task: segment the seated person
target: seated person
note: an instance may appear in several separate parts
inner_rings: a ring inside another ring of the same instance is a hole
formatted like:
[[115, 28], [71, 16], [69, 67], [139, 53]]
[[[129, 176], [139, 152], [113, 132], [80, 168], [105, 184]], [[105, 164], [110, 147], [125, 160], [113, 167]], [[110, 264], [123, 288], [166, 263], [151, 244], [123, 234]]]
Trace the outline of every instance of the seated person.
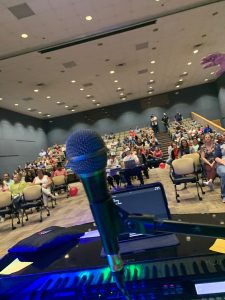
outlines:
[[5, 184], [3, 179], [1, 177], [0, 179], [0, 192], [4, 192], [9, 190], [9, 187]]
[[25, 182], [33, 182], [33, 181], [35, 177], [33, 170], [26, 169], [25, 172]]
[[[121, 178], [120, 177], [118, 170], [118, 168], [121, 168], [118, 160], [115, 153], [111, 153], [107, 161], [107, 167], [106, 171], [107, 175], [107, 179], [109, 186], [113, 188], [113, 190], [116, 190], [116, 188], [119, 188]], [[114, 182], [115, 180], [117, 187], [115, 187]]]
[[12, 201], [15, 207], [15, 208], [19, 209], [19, 205], [22, 200], [23, 191], [27, 184], [26, 182], [21, 180], [22, 178], [21, 174], [17, 173], [18, 174], [14, 174], [13, 178], [14, 182], [9, 186], [9, 189], [12, 195], [13, 200]]
[[53, 199], [57, 198], [51, 193], [51, 188], [52, 182], [50, 178], [46, 175], [44, 175], [44, 173], [42, 169], [38, 169], [37, 172], [37, 176], [34, 178], [33, 183], [36, 185], [40, 185], [42, 186], [42, 190], [43, 196], [44, 207], [47, 208], [48, 204], [48, 198], [49, 196]]
[[4, 173], [3, 176], [4, 184], [8, 186], [8, 187], [13, 183], [15, 182], [10, 178], [10, 177], [8, 173]]
[[63, 168], [61, 163], [59, 163], [57, 164], [57, 168], [53, 173], [53, 177], [56, 176], [64, 175], [64, 176], [67, 181], [67, 172], [65, 168]]
[[162, 161], [163, 154], [161, 149], [157, 146], [152, 151], [151, 148], [149, 153], [148, 160], [148, 165], [150, 168], [154, 168], [159, 167], [159, 165]]
[[123, 172], [123, 173], [128, 185], [127, 185], [128, 187], [132, 186], [131, 179], [132, 176], [137, 176], [140, 181], [141, 184], [144, 184], [144, 182], [141, 170], [142, 168], [140, 164], [140, 162], [136, 154], [127, 149], [126, 154], [126, 155], [123, 159], [124, 166], [125, 168]]
[[208, 124], [207, 124], [203, 131], [205, 135], [207, 133], [212, 133], [213, 132], [212, 128], [210, 128]]

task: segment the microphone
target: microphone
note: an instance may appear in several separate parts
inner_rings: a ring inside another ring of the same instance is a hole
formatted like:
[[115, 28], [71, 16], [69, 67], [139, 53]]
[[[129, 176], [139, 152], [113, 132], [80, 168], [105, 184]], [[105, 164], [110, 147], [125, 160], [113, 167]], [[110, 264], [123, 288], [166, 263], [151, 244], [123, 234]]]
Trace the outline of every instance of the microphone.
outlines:
[[106, 173], [105, 170], [107, 163], [107, 149], [100, 135], [98, 135], [95, 131], [87, 129], [82, 129], [76, 131], [68, 137], [66, 144], [66, 153], [69, 164], [74, 172], [80, 177], [87, 195], [92, 213], [96, 224], [99, 231], [102, 243], [108, 262], [111, 272], [117, 285], [126, 299], [131, 299], [127, 293], [123, 277], [123, 262], [119, 253], [118, 236], [118, 224], [114, 221], [118, 218], [113, 201], [107, 187]]

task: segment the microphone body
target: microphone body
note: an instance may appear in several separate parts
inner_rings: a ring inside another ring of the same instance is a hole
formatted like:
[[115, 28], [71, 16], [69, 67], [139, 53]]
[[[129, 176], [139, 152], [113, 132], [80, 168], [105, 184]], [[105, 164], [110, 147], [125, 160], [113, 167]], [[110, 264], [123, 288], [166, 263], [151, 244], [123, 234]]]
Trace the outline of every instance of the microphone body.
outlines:
[[126, 290], [123, 278], [123, 262], [119, 253], [118, 236], [118, 229], [116, 212], [114, 203], [108, 190], [105, 170], [107, 162], [107, 150], [103, 140], [97, 133], [91, 130], [84, 129], [75, 131], [68, 139], [66, 145], [67, 158], [74, 173], [78, 174], [84, 186], [89, 202], [92, 213], [101, 237], [102, 244], [106, 255], [111, 272], [116, 283], [126, 299], [130, 299], [130, 298]]

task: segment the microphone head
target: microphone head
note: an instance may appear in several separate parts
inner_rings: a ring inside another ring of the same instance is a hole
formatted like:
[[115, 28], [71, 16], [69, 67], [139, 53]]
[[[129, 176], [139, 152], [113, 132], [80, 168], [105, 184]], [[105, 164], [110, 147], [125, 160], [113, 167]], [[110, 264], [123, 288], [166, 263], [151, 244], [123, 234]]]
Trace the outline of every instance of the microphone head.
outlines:
[[92, 130], [86, 129], [77, 130], [68, 137], [66, 144], [66, 155], [70, 165], [75, 173], [79, 175], [87, 175], [96, 171], [102, 170], [106, 167], [107, 161], [107, 150], [103, 140], [99, 134]]

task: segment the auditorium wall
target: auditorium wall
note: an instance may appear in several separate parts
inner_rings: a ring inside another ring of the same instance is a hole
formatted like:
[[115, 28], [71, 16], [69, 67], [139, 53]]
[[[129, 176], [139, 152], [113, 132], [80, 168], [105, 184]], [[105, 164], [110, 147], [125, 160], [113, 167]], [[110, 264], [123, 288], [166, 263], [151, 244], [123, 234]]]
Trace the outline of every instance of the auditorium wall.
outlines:
[[224, 74], [216, 81], [218, 92], [218, 99], [221, 110], [221, 123], [222, 127], [225, 127], [225, 74]]
[[[209, 119], [221, 119], [221, 114], [220, 107], [217, 95], [218, 93], [216, 84], [212, 83], [205, 84], [180, 90], [180, 91], [163, 94], [148, 98], [125, 102], [98, 109], [88, 111], [81, 113], [77, 113], [61, 117], [54, 118], [49, 122], [48, 120], [47, 127], [48, 142], [50, 146], [55, 143], [64, 143], [69, 134], [75, 129], [82, 128], [90, 128], [96, 130], [101, 134], [120, 131], [127, 130], [136, 126], [143, 127], [149, 125], [149, 118], [151, 114], [155, 114], [160, 120], [164, 112], [167, 112], [171, 119], [173, 119], [176, 112], [181, 112], [185, 118], [190, 117], [190, 113], [193, 111], [204, 116]], [[162, 125], [160, 121], [160, 127], [162, 130]]]
[[4, 172], [13, 172], [18, 165], [24, 166], [24, 163], [35, 159], [42, 148], [46, 150], [47, 144], [47, 135], [45, 129], [45, 122], [41, 120], [14, 112], [0, 108], [0, 175]]

